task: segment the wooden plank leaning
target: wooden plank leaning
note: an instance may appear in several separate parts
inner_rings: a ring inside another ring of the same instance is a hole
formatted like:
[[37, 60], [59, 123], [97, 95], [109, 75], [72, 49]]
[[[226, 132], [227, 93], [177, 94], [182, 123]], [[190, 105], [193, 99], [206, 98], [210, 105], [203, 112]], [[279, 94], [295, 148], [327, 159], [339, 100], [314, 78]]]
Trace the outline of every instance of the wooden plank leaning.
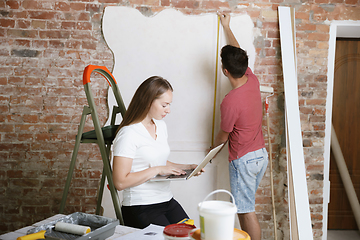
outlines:
[[295, 18], [294, 10], [288, 7], [282, 7], [278, 7], [281, 49], [284, 82], [285, 98], [286, 131], [287, 141], [288, 178], [289, 197], [290, 226], [291, 230], [290, 235], [292, 239], [308, 240], [313, 239], [307, 186], [305, 166], [301, 131], [300, 114], [299, 110], [298, 91], [296, 67], [295, 30]]

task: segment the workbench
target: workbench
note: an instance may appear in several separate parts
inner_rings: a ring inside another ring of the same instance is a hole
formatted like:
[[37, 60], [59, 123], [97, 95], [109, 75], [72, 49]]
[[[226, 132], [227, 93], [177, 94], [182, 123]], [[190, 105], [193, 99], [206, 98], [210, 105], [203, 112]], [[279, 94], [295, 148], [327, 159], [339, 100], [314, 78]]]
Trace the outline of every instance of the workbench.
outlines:
[[[15, 240], [19, 237], [26, 235], [28, 230], [29, 230], [33, 228], [41, 226], [48, 223], [52, 221], [54, 221], [62, 217], [67, 216], [62, 214], [58, 214], [53, 216], [39, 222], [33, 224], [33, 225], [22, 228], [13, 232], [5, 233], [7, 234], [0, 235], [0, 240]], [[119, 225], [115, 228], [115, 232], [114, 235], [108, 238], [105, 239], [108, 240], [112, 240], [116, 238], [133, 232], [138, 231], [138, 229], [124, 226], [120, 225]]]

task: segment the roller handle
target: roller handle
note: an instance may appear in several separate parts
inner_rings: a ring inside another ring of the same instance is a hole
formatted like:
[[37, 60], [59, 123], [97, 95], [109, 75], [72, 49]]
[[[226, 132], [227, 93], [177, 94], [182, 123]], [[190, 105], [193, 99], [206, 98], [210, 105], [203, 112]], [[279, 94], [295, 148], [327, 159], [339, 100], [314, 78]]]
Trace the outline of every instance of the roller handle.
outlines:
[[36, 233], [30, 234], [20, 237], [17, 238], [17, 240], [30, 240], [45, 239], [45, 235], [44, 237], [46, 230], [41, 230], [43, 231], [40, 231]]
[[265, 100], [265, 106], [266, 112], [268, 115], [269, 111], [269, 101], [267, 97]]

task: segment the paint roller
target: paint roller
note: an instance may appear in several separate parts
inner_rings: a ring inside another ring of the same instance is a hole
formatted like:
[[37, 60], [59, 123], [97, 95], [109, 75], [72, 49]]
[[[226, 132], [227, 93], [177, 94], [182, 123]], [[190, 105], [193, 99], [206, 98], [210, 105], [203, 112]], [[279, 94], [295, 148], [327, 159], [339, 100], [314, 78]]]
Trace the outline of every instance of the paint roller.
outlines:
[[90, 227], [86, 226], [85, 226], [74, 224], [62, 222], [57, 222], [55, 225], [55, 230], [57, 231], [74, 234], [77, 235], [84, 235], [91, 232], [91, 231]]
[[266, 86], [264, 86], [260, 85], [260, 91], [266, 93], [271, 93], [271, 95], [267, 97], [271, 97], [272, 96], [274, 91], [272, 87]]
[[[91, 227], [74, 224], [62, 222], [57, 222], [53, 227], [56, 231], [73, 234], [78, 235], [84, 235], [91, 232], [91, 229], [89, 228]], [[45, 238], [47, 235], [47, 231], [45, 230], [35, 233], [31, 234], [16, 238], [18, 239], [16, 240], [28, 240], [45, 239]]]
[[265, 99], [265, 106], [267, 123], [268, 141], [269, 149], [269, 153], [270, 173], [271, 193], [272, 205], [272, 209], [274, 224], [274, 239], [277, 240], [277, 225], [275, 208], [274, 193], [273, 175], [272, 156], [272, 150], [270, 134], [269, 114], [269, 100], [268, 98], [273, 96], [274, 95], [274, 91], [272, 87], [264, 86], [260, 86], [260, 91], [264, 93], [271, 93]]

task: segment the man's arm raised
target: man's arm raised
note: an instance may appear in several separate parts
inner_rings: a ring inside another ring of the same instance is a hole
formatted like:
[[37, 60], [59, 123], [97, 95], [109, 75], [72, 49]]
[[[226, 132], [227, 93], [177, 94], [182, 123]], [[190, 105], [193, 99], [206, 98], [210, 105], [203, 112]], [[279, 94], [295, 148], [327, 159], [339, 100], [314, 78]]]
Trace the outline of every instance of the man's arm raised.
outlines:
[[220, 21], [224, 29], [228, 42], [228, 44], [236, 47], [240, 48], [240, 46], [233, 33], [231, 29], [229, 23], [230, 25], [230, 14], [226, 13], [218, 13], [218, 14], [220, 17]]

